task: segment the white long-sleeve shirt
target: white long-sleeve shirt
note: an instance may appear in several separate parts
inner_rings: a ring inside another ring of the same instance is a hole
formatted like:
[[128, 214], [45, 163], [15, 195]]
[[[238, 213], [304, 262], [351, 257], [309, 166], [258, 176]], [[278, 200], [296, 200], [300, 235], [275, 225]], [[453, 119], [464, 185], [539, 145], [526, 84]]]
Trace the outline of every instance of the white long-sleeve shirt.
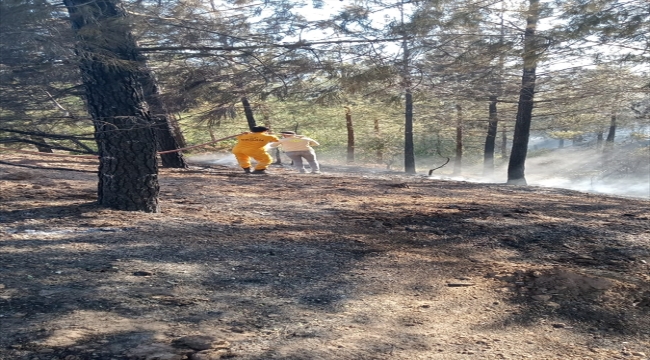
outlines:
[[298, 151], [308, 151], [312, 149], [312, 146], [316, 146], [321, 145], [316, 141], [307, 137], [299, 135], [294, 135], [294, 136], [282, 138], [278, 141], [270, 144], [271, 147], [276, 147], [281, 146], [285, 152]]

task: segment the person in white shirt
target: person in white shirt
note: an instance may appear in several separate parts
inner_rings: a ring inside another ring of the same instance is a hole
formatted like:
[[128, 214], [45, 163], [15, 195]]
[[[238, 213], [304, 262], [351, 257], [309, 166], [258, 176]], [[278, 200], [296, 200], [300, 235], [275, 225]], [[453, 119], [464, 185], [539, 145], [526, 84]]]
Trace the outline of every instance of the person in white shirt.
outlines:
[[292, 131], [284, 131], [280, 133], [282, 137], [278, 142], [271, 143], [270, 146], [274, 148], [281, 146], [286, 154], [293, 162], [296, 169], [301, 173], [305, 173], [306, 171], [304, 167], [303, 160], [304, 159], [308, 162], [311, 169], [311, 174], [320, 174], [320, 168], [314, 149], [311, 147], [321, 145], [316, 141], [306, 136], [298, 135]]

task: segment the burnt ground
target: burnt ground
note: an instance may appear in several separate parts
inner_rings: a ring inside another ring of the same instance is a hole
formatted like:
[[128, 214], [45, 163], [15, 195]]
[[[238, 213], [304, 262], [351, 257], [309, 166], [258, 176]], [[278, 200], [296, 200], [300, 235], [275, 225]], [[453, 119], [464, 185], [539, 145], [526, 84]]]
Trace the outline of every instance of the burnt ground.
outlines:
[[17, 164], [75, 169], [87, 172], [23, 168], [0, 164], [0, 358], [37, 360], [122, 359], [223, 359], [646, 359], [650, 353], [650, 221], [649, 200], [589, 194], [569, 190], [445, 181], [393, 173], [354, 174], [326, 166], [324, 175], [297, 174], [287, 168], [274, 168], [271, 176], [250, 176], [230, 167], [194, 165], [188, 170], [161, 169], [161, 214], [114, 211], [95, 206], [96, 166], [92, 159], [49, 158], [3, 153], [0, 160]]

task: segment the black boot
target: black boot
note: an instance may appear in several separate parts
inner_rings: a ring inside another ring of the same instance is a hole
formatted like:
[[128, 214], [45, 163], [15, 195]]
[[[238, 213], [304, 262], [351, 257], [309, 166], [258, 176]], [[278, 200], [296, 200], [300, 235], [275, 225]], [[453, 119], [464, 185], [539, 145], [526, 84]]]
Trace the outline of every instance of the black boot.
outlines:
[[252, 173], [251, 172], [251, 169], [249, 168], [243, 168], [244, 172], [248, 174]]
[[255, 174], [259, 175], [268, 174], [266, 170], [267, 169], [264, 169], [260, 170], [255, 170], [250, 174]]

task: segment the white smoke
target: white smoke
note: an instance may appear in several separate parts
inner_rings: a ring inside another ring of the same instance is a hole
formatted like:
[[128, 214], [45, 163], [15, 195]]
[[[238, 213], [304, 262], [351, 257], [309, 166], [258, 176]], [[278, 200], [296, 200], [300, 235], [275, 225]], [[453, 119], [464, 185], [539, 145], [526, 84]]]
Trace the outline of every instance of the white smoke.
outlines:
[[[602, 152], [591, 149], [568, 148], [549, 151], [542, 154], [531, 154], [526, 161], [525, 175], [528, 185], [544, 187], [568, 189], [592, 193], [607, 194], [639, 198], [650, 199], [650, 152], [643, 148], [614, 152], [605, 157]], [[448, 164], [435, 172], [428, 178], [452, 181], [464, 181], [482, 183], [505, 183], [507, 179], [507, 163], [495, 168], [493, 177], [489, 179], [483, 177], [482, 166], [463, 166], [462, 175], [452, 175], [454, 164]], [[239, 166], [232, 153], [221, 153], [193, 155], [188, 157], [189, 162], [226, 166], [235, 168]], [[385, 168], [374, 168], [370, 165], [338, 166], [337, 161], [320, 158], [321, 164], [326, 170], [329, 166], [332, 172], [352, 172], [374, 174], [386, 172]], [[429, 170], [419, 169], [419, 173], [426, 174]], [[432, 164], [441, 163], [439, 158], [437, 162], [431, 161]]]
[[225, 166], [234, 167], [238, 165], [238, 163], [234, 155], [230, 153], [216, 153], [212, 154], [204, 154], [192, 155], [187, 157], [189, 162], [193, 163], [202, 164], [218, 165]]
[[[592, 193], [606, 194], [650, 199], [650, 152], [647, 148], [625, 149], [607, 154], [591, 149], [560, 149], [534, 154], [528, 157], [525, 166], [525, 175], [528, 185], [544, 187], [568, 189]], [[462, 176], [451, 176], [453, 166], [436, 171], [430, 178], [447, 180], [486, 183], [505, 183], [507, 179], [507, 164], [503, 164], [494, 170], [493, 178], [487, 179], [482, 176], [482, 167], [463, 167]]]

